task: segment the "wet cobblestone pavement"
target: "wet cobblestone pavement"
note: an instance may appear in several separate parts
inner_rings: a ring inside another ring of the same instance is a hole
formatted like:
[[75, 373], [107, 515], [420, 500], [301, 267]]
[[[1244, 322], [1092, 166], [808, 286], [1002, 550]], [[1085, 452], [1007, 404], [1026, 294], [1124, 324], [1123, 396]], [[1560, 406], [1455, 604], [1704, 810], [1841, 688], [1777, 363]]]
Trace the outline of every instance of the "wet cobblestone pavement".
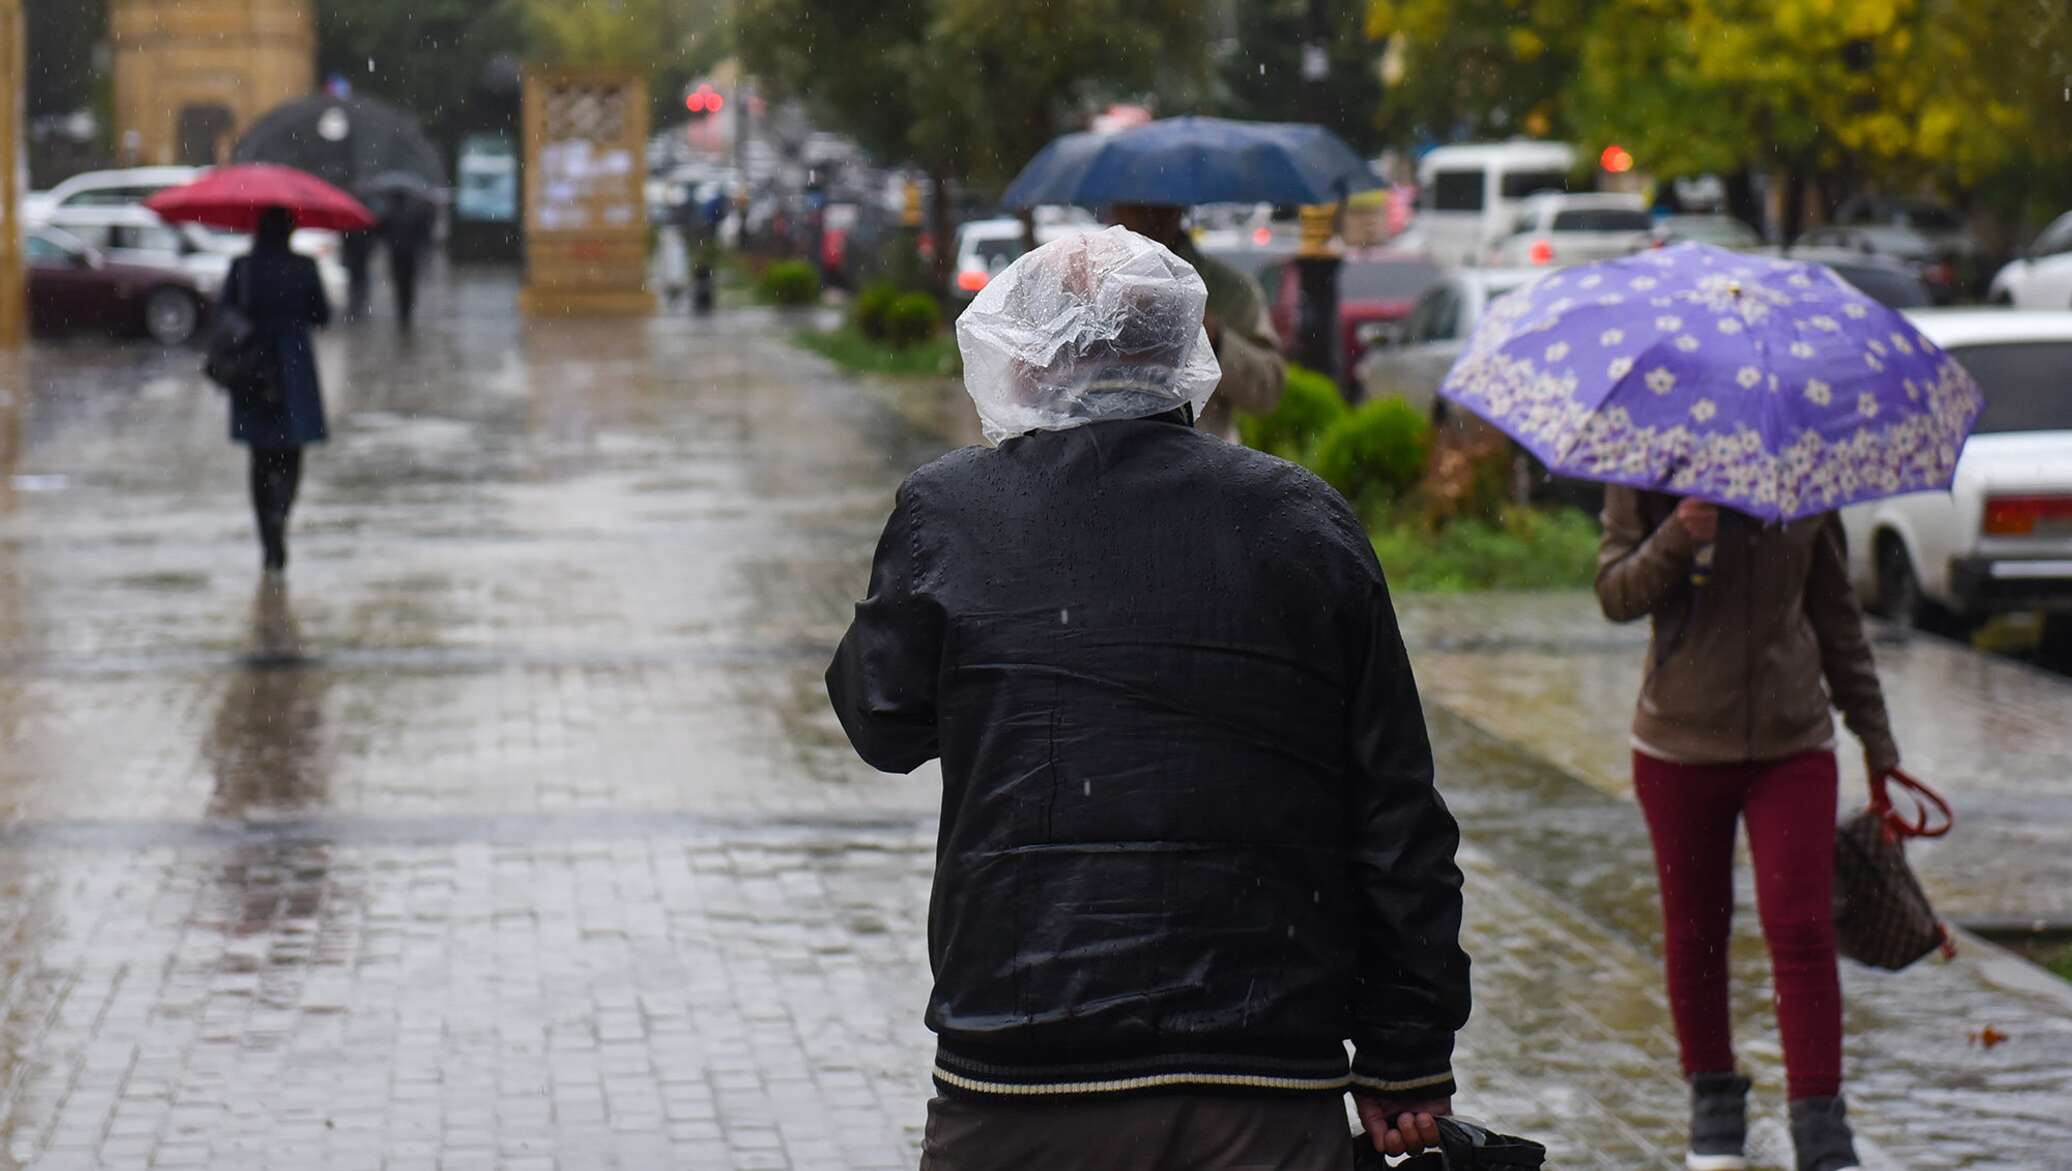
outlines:
[[[926, 1087], [924, 938], [937, 775], [882, 778], [851, 758], [824, 703], [818, 675], [864, 573], [894, 483], [942, 442], [920, 427], [941, 405], [850, 384], [784, 342], [785, 322], [746, 311], [706, 322], [554, 323], [520, 331], [507, 280], [477, 278], [435, 285], [418, 338], [399, 340], [380, 321], [323, 342], [335, 441], [311, 454], [288, 589], [260, 587], [236, 452], [190, 355], [78, 345], [38, 349], [0, 489], [0, 1167], [791, 1168], [913, 1166]], [[1669, 1167], [1677, 1158], [1682, 1101], [1659, 983], [1640, 828], [1588, 743], [1589, 720], [1624, 718], [1628, 635], [1577, 618], [1559, 598], [1463, 623], [1442, 608], [1409, 607], [1450, 789], [1465, 815], [1478, 1012], [1461, 1048], [1462, 1107], [1551, 1140], [1559, 1168]], [[2063, 1167], [2072, 1008], [2023, 982], [2029, 969], [1973, 958], [1886, 981], [1852, 976], [1851, 1066], [1883, 1167]], [[1932, 774], [1990, 759], [2032, 761], [2042, 793], [2067, 776], [2029, 682], [1960, 663], [1924, 668], [1923, 705], [1960, 690], [1953, 711], [1985, 713], [2002, 687], [2008, 716], [1987, 741], [1906, 741]], [[1759, 951], [1743, 939], [1741, 1015], [1770, 1116], [1782, 1113]], [[1992, 1022], [2013, 1039], [1987, 1052], [1964, 1033]], [[1776, 1166], [1783, 1135], [1774, 1120], [1758, 1136]], [[1922, 863], [1957, 898], [1956, 867]], [[1462, 628], [1517, 641], [1463, 645]]]

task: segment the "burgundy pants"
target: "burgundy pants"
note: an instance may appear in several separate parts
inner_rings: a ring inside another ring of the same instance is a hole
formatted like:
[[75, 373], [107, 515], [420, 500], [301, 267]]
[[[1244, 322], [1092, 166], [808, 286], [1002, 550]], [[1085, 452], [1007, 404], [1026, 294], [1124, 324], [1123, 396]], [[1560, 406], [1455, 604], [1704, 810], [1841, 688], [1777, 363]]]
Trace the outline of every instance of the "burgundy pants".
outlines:
[[1772, 958], [1775, 1006], [1784, 1047], [1790, 1100], [1834, 1096], [1840, 1088], [1841, 1006], [1832, 915], [1833, 859], [1838, 778], [1834, 753], [1820, 750], [1777, 761], [1724, 765], [1677, 765], [1635, 752], [1635, 786], [1651, 833], [1662, 899], [1669, 998], [1686, 1075], [1734, 1071], [1728, 992], [1728, 949], [1733, 902], [1733, 854], [1738, 820], [1747, 826], [1763, 932]]

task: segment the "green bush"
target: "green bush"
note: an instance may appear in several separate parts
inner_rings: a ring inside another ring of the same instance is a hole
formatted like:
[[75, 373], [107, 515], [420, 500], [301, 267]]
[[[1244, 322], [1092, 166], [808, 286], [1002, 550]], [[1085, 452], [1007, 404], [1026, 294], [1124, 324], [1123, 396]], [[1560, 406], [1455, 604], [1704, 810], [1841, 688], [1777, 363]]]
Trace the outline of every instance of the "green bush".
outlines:
[[1274, 410], [1268, 414], [1242, 416], [1239, 420], [1240, 435], [1246, 445], [1300, 463], [1309, 459], [1322, 435], [1349, 412], [1343, 398], [1329, 377], [1301, 367], [1290, 367], [1287, 372], [1284, 392]]
[[766, 268], [758, 282], [758, 297], [765, 302], [782, 306], [801, 306], [816, 303], [820, 294], [820, 284], [817, 271], [807, 262], [796, 260], [784, 260], [773, 263]]
[[917, 345], [933, 337], [941, 322], [941, 309], [935, 298], [926, 293], [914, 292], [900, 295], [891, 302], [885, 313], [884, 327], [885, 339], [895, 346], [903, 348]]
[[851, 319], [858, 332], [874, 340], [886, 340], [887, 315], [892, 306], [903, 295], [897, 285], [881, 282], [866, 286], [857, 295], [852, 304]]
[[1437, 530], [1415, 523], [1389, 525], [1375, 531], [1372, 542], [1392, 588], [1404, 592], [1456, 592], [1494, 590], [1586, 588], [1594, 580], [1599, 530], [1594, 518], [1573, 508], [1540, 509], [1512, 506], [1492, 521], [1461, 520]]
[[1397, 395], [1363, 404], [1332, 423], [1317, 444], [1312, 468], [1365, 515], [1399, 499], [1417, 483], [1424, 468], [1431, 442], [1430, 420]]

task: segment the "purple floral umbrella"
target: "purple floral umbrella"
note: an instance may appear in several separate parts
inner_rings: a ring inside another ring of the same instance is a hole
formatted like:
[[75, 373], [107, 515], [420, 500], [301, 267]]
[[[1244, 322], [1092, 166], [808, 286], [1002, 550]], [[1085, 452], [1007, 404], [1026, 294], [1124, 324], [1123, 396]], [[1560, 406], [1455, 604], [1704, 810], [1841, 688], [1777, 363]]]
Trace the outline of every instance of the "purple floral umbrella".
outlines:
[[1984, 404], [1972, 376], [1907, 321], [1819, 265], [1738, 254], [1703, 244], [1685, 244], [1558, 272], [1491, 305], [1440, 392], [1505, 431], [1557, 474], [1697, 497], [1767, 521], [1793, 520], [1861, 501], [1949, 486], [1965, 439]]

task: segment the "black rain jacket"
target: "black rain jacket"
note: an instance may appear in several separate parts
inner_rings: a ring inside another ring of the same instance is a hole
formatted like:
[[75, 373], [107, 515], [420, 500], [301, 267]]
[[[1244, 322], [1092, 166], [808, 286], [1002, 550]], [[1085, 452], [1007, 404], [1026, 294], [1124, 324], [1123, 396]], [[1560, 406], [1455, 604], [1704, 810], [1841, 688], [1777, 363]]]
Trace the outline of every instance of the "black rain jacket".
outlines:
[[877, 549], [869, 590], [826, 675], [831, 700], [857, 752], [876, 769], [902, 773], [940, 756], [944, 791], [928, 935], [935, 982], [925, 1019], [940, 1041], [934, 1076], [945, 1092], [1025, 1096], [1193, 1088], [1340, 1093], [1350, 1084], [1411, 1096], [1451, 1094], [1450, 1049], [1470, 1007], [1455, 823], [1436, 790], [1426, 728], [1385, 583], [1368, 538], [1344, 499], [1302, 468], [1195, 431], [1180, 413], [1031, 435], [946, 455], [907, 478]]

